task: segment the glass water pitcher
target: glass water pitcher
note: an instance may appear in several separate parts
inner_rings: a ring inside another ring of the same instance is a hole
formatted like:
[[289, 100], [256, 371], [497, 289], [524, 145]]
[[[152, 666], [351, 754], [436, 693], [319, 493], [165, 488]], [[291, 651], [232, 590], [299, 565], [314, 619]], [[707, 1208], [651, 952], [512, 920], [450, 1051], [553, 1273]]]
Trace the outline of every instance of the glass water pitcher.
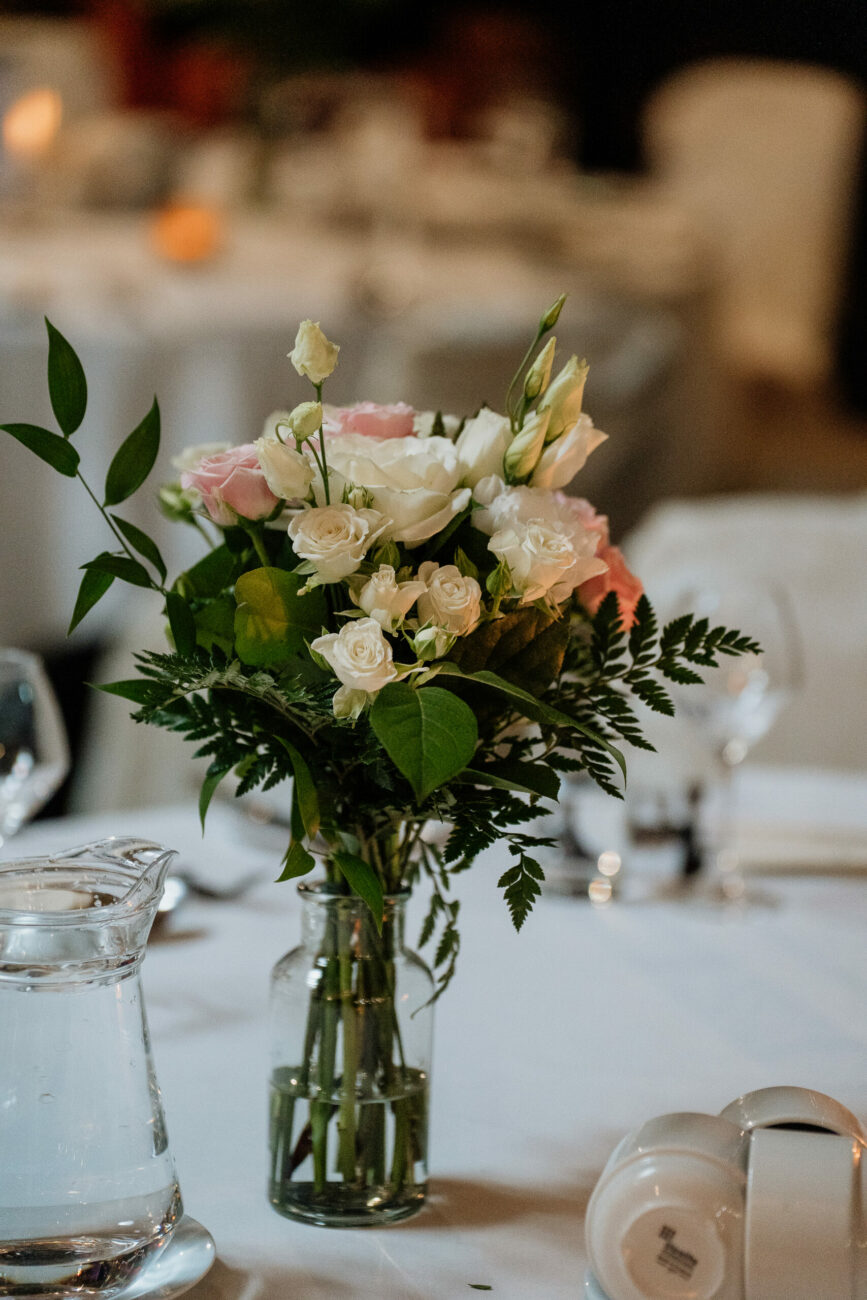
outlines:
[[181, 1214], [181, 1201], [152, 1059], [139, 971], [173, 851], [138, 839], [115, 837], [54, 856], [0, 863], [0, 1295], [38, 1297], [42, 1300], [115, 1295], [167, 1241]]

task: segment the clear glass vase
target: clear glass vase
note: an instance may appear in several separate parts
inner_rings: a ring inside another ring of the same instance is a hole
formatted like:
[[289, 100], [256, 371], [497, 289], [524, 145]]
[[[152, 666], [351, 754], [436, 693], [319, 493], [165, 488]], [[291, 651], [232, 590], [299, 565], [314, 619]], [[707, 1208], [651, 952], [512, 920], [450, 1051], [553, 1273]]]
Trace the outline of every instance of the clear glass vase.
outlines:
[[55, 856], [0, 863], [0, 1295], [62, 1300], [78, 1296], [106, 1300], [124, 1288], [155, 1251], [166, 1245], [181, 1214], [181, 1200], [152, 1061], [139, 970], [173, 851], [140, 840], [115, 838]]
[[276, 964], [272, 976], [271, 1007], [273, 1037], [270, 1124], [270, 1201], [277, 1211], [289, 1217], [322, 1226], [373, 1226], [409, 1217], [422, 1207], [427, 1187], [428, 1098], [433, 1016], [433, 979], [423, 961], [404, 946], [405, 893], [387, 897], [381, 934], [365, 902], [323, 882], [298, 887], [303, 902], [302, 943]]

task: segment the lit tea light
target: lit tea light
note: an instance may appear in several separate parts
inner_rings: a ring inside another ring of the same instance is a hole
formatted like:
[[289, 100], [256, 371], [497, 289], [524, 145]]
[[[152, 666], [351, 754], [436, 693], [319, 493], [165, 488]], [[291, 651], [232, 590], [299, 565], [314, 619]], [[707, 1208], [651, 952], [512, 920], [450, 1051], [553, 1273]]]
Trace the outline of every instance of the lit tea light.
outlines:
[[613, 877], [617, 875], [621, 869], [622, 863], [620, 855], [612, 850], [606, 850], [599, 855], [597, 863], [597, 870], [605, 877]]
[[156, 214], [152, 221], [150, 233], [153, 246], [160, 255], [173, 262], [189, 264], [207, 261], [217, 253], [223, 241], [223, 224], [219, 212], [203, 204], [175, 202], [168, 205]]
[[4, 148], [8, 155], [23, 161], [36, 161], [45, 157], [52, 145], [60, 127], [63, 113], [61, 96], [50, 88], [39, 88], [24, 94], [9, 107], [2, 119], [2, 135]]

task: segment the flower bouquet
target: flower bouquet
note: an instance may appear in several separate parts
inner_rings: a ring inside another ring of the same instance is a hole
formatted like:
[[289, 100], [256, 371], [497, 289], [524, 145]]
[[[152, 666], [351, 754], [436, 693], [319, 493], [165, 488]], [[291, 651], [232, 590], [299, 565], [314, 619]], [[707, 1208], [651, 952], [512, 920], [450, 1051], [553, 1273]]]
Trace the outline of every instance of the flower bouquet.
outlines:
[[[211, 760], [199, 799], [202, 820], [219, 782], [234, 773], [237, 795], [291, 779], [291, 833], [279, 880], [305, 878], [319, 861], [324, 879], [303, 886], [306, 944], [275, 968], [271, 1200], [283, 1213], [321, 1223], [365, 1223], [412, 1214], [424, 1197], [430, 1005], [454, 976], [460, 941], [454, 880], [484, 849], [500, 841], [512, 859], [498, 881], [516, 928], [523, 926], [544, 881], [534, 851], [551, 843], [532, 829], [565, 774], [583, 771], [616, 797], [625, 771], [620, 743], [646, 748], [632, 698], [663, 714], [674, 712], [663, 682], [700, 683], [698, 669], [758, 647], [742, 634], [684, 615], [660, 631], [650, 604], [592, 505], [562, 493], [605, 437], [581, 409], [587, 366], [574, 356], [551, 378], [562, 297], [543, 316], [508, 391], [503, 415], [484, 406], [468, 419], [365, 403], [343, 410], [323, 403], [323, 386], [338, 362], [338, 349], [313, 322], [302, 322], [290, 360], [313, 387], [312, 399], [269, 417], [258, 441], [233, 448], [195, 447], [181, 457], [179, 481], [160, 489], [162, 511], [201, 532], [205, 555], [171, 583], [155, 541], [115, 511], [149, 476], [160, 444], [158, 404], [117, 450], [101, 494], [86, 486], [113, 534], [114, 547], [86, 563], [71, 622], [74, 628], [116, 579], [160, 593], [168, 619], [171, 650], [138, 655], [139, 677], [101, 687], [135, 704], [135, 720], [175, 730]], [[85, 415], [87, 382], [75, 350], [49, 322], [48, 388], [60, 433], [25, 423], [1, 426], [64, 475], [82, 478], [73, 438]], [[402, 912], [406, 894], [421, 880], [430, 890], [421, 946], [436, 938], [432, 976], [402, 945]]]

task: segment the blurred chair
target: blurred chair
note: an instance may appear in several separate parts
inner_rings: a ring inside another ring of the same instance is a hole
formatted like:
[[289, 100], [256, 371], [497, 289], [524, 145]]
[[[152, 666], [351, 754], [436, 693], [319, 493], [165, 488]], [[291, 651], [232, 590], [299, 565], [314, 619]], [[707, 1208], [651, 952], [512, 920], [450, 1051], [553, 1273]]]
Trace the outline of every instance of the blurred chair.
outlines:
[[[641, 576], [651, 600], [661, 612], [679, 590], [711, 581], [732, 585], [747, 579], [785, 592], [801, 646], [802, 683], [767, 734], [749, 754], [761, 763], [867, 770], [867, 568], [867, 496], [758, 494], [667, 502], [655, 508], [623, 545], [631, 568]], [[670, 726], [653, 730], [667, 761], [678, 762], [671, 750], [681, 744]]]
[[743, 378], [769, 380], [802, 389], [829, 378], [832, 366], [832, 341], [850, 225], [855, 173], [865, 114], [865, 97], [853, 81], [829, 69], [791, 63], [724, 59], [685, 67], [661, 85], [646, 105], [642, 127], [646, 155], [652, 174], [695, 216], [716, 256], [718, 276], [717, 344], [729, 369]]

